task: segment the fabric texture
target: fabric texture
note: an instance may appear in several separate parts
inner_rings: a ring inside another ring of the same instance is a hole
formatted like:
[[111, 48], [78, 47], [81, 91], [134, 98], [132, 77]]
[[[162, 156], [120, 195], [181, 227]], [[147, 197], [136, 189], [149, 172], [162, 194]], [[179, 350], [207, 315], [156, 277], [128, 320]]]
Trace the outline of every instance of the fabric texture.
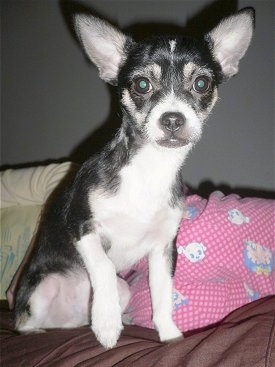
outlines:
[[1, 183], [1, 209], [0, 213], [1, 223], [1, 235], [0, 258], [1, 263], [0, 282], [0, 295], [1, 299], [6, 298], [6, 291], [26, 252], [33, 236], [36, 230], [42, 208], [49, 196], [52, 192], [67, 174], [71, 170], [75, 167], [70, 161], [65, 163], [18, 169], [9, 169], [0, 173]]
[[[178, 259], [174, 287], [174, 317], [177, 323], [184, 323], [183, 330], [210, 324], [218, 319], [216, 324], [199, 331], [187, 332], [185, 340], [167, 344], [159, 342], [156, 330], [130, 325], [125, 326], [116, 348], [106, 351], [98, 342], [88, 326], [74, 329], [55, 329], [39, 334], [20, 335], [14, 330], [12, 316], [5, 303], [1, 303], [0, 322], [0, 332], [1, 364], [6, 367], [22, 366], [31, 367], [62, 366], [124, 367], [128, 366], [143, 367], [169, 367], [180, 366], [195, 367], [199, 366], [208, 367], [275, 367], [275, 297], [259, 298], [270, 292], [270, 284], [274, 292], [274, 229], [274, 202], [257, 199], [241, 199], [236, 196], [225, 197], [221, 194], [213, 194], [208, 201], [196, 196], [187, 197], [188, 213], [189, 220], [182, 221], [177, 241]], [[17, 265], [16, 261], [22, 257], [28, 242], [35, 230], [42, 204], [70, 167], [70, 163], [60, 168], [55, 166], [17, 172], [4, 173], [1, 177], [2, 199], [1, 219], [3, 228], [1, 242], [1, 276], [1, 290], [5, 288], [2, 284], [3, 279], [7, 282]], [[148, 274], [146, 261], [142, 260], [127, 276], [132, 289], [132, 298], [124, 322], [151, 326], [151, 315], [149, 290], [146, 281]], [[252, 302], [238, 309], [221, 321], [221, 314], [227, 315], [232, 309], [248, 302]], [[13, 290], [20, 275], [18, 270], [10, 295], [11, 302], [13, 297]], [[247, 278], [240, 280], [244, 270]], [[238, 256], [234, 252], [238, 245]]]
[[1, 266], [0, 279], [0, 295], [1, 299], [7, 298], [5, 293], [27, 250], [33, 235], [36, 229], [42, 207], [41, 205], [32, 205], [30, 206], [12, 206], [1, 209], [1, 236], [0, 259]]
[[253, 302], [235, 311], [221, 323], [209, 329], [188, 336], [183, 340], [173, 343], [161, 343], [155, 330], [148, 329], [135, 326], [125, 326], [116, 348], [108, 350], [99, 345], [89, 327], [63, 330], [59, 329], [46, 331], [47, 333], [20, 335], [13, 330], [10, 312], [2, 307], [0, 317], [0, 331], [1, 364], [6, 367], [20, 366], [25, 367], [110, 367], [114, 366], [119, 367], [199, 367], [275, 367], [275, 297], [268, 297]]
[[16, 169], [9, 169], [1, 172], [1, 208], [17, 205], [40, 205], [44, 204], [50, 194], [67, 173], [72, 166], [71, 161], [59, 164], [51, 164], [44, 166]]
[[[255, 198], [248, 198], [242, 199], [236, 195], [225, 196], [220, 192], [214, 192], [207, 200], [195, 195], [187, 197], [186, 202], [189, 219], [183, 219], [180, 226], [176, 243], [178, 255], [174, 278], [173, 303], [173, 319], [182, 331], [186, 331], [205, 327], [221, 320], [232, 311], [243, 305], [255, 300], [275, 293], [275, 200]], [[123, 274], [130, 284], [132, 296], [124, 317], [125, 323], [153, 328], [151, 304], [148, 282], [148, 266], [145, 258], [128, 273]]]

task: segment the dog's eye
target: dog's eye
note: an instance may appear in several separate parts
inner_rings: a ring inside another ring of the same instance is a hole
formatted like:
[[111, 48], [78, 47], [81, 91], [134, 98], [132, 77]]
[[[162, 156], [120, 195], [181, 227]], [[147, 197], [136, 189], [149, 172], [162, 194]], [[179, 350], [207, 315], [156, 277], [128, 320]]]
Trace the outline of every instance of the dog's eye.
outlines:
[[137, 78], [134, 82], [134, 85], [135, 91], [141, 94], [145, 94], [151, 91], [152, 87], [152, 86], [150, 82], [147, 78], [143, 77], [139, 77], [141, 78]]
[[196, 78], [193, 84], [193, 89], [198, 93], [204, 93], [208, 91], [210, 89], [211, 85], [210, 79], [206, 76], [200, 76]]

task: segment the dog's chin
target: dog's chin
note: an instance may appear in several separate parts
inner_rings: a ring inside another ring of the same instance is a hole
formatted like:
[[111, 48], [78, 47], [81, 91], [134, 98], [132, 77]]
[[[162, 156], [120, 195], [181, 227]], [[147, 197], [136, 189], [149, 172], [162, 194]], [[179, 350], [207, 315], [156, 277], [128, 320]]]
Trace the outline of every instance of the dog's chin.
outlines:
[[166, 138], [157, 140], [157, 144], [160, 146], [167, 148], [178, 148], [186, 146], [191, 143], [191, 141], [187, 139], [172, 137], [168, 138]]

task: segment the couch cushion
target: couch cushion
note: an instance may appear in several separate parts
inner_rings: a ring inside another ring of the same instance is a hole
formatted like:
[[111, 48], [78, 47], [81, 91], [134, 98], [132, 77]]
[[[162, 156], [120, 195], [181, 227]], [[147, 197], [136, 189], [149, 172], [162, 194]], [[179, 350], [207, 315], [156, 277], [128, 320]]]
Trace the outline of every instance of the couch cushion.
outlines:
[[68, 172], [68, 171], [74, 167], [71, 161], [59, 164], [50, 164], [45, 166], [41, 166], [17, 169], [8, 169], [0, 173], [1, 181], [1, 208], [5, 207], [23, 205], [40, 205], [44, 204], [50, 194]]
[[[10, 283], [24, 256], [32, 237], [38, 222], [40, 212], [42, 207], [50, 195], [56, 187], [69, 172], [73, 173], [78, 167], [69, 161], [61, 164], [52, 164], [41, 166], [17, 169], [8, 169], [0, 173], [1, 183], [1, 245], [0, 249], [1, 263], [0, 286], [1, 290], [0, 295], [1, 299], [5, 298], [5, 293]], [[15, 283], [9, 293], [11, 305], [13, 304], [13, 292], [16, 285]], [[15, 280], [17, 280], [20, 274], [18, 272]]]
[[28, 247], [37, 225], [37, 223], [42, 206], [40, 205], [32, 205], [30, 206], [14, 206], [3, 208], [1, 210], [1, 248], [0, 246], [1, 270], [0, 282], [1, 290], [1, 299], [6, 298], [5, 293], [13, 277], [23, 258]]
[[134, 326], [125, 326], [116, 348], [109, 350], [104, 349], [98, 342], [89, 327], [63, 330], [58, 329], [39, 334], [18, 335], [13, 329], [9, 311], [2, 309], [0, 326], [1, 330], [0, 337], [2, 351], [1, 356], [1, 361], [4, 367], [25, 366], [31, 367], [38, 366], [74, 367], [78, 366], [109, 367], [115, 366], [120, 367], [174, 367], [178, 366], [201, 367], [274, 367], [275, 363], [275, 297], [269, 297], [251, 303], [235, 311], [222, 322], [214, 327], [191, 335], [180, 341], [167, 344], [159, 342], [157, 331]]

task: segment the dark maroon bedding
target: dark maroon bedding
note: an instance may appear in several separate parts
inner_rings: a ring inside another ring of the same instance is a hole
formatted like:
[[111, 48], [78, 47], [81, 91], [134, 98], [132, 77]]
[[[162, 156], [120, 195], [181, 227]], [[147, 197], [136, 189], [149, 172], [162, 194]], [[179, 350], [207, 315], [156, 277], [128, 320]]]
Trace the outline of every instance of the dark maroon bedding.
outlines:
[[7, 303], [1, 303], [1, 331], [0, 335], [1, 347], [1, 367], [15, 367], [24, 366], [28, 367], [63, 366], [69, 367], [74, 366], [95, 366], [108, 367], [112, 366], [123, 367], [129, 366], [144, 367], [172, 367], [176, 366], [191, 367], [275, 367], [275, 295], [251, 303], [235, 311], [222, 322], [211, 328], [191, 334], [181, 341], [170, 344], [165, 344], [158, 341], [157, 333], [153, 330], [132, 326], [126, 326], [116, 348], [106, 351], [97, 341], [88, 327], [65, 330], [57, 329], [38, 334], [20, 335], [13, 330], [11, 314], [7, 307]]

